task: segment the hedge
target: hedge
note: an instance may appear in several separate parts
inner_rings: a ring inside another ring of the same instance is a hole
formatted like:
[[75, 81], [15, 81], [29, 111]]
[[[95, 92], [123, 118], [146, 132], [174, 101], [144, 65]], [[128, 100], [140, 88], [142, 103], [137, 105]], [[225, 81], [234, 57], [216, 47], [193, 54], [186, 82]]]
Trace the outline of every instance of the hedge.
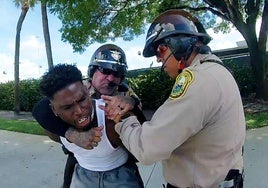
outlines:
[[[40, 80], [36, 79], [27, 79], [29, 80], [24, 80], [20, 81], [20, 95], [19, 93], [20, 109], [22, 111], [32, 111], [33, 107], [37, 101], [39, 101], [42, 97], [38, 90]], [[8, 81], [10, 82], [0, 84], [0, 110], [14, 110], [14, 81]]]
[[[173, 82], [165, 73], [161, 74], [160, 67], [146, 69], [132, 70], [128, 72], [126, 79], [130, 86], [140, 98], [142, 102], [144, 109], [156, 109], [166, 100], [170, 93], [173, 83]], [[252, 73], [251, 67], [248, 62], [238, 59], [234, 60], [228, 60], [224, 61], [225, 65], [231, 69], [236, 80], [238, 84], [242, 97], [246, 97], [251, 94], [255, 92], [255, 82]], [[31, 111], [36, 102], [40, 100], [42, 97], [39, 92], [38, 86], [40, 81], [39, 79], [31, 79], [27, 80], [22, 80], [20, 83], [20, 111]], [[13, 110], [14, 94], [14, 80], [6, 83], [0, 83], [0, 110]]]

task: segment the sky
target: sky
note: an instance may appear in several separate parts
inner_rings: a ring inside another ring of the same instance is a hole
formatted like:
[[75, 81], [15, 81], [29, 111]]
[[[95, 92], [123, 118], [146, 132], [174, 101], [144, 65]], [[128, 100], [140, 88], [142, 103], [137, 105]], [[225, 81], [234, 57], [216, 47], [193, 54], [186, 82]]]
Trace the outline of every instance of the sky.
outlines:
[[[40, 78], [48, 69], [42, 26], [40, 6], [38, 3], [34, 8], [29, 9], [22, 26], [20, 47], [20, 61], [19, 70], [20, 80], [35, 78], [36, 79]], [[14, 64], [15, 42], [16, 30], [17, 22], [21, 12], [20, 7], [16, 7], [12, 0], [1, 0], [0, 7], [0, 78], [0, 84], [14, 79]], [[61, 27], [61, 22], [55, 15], [51, 15], [48, 11], [48, 18], [50, 35], [52, 48], [53, 62], [54, 64], [65, 63], [76, 64], [84, 76], [86, 76], [87, 68], [94, 51], [100, 46], [104, 44], [95, 43], [86, 48], [86, 51], [82, 53], [74, 53], [71, 45], [65, 42], [61, 41], [61, 34], [59, 30]], [[141, 55], [138, 55], [138, 52], [143, 50], [145, 42], [146, 35], [144, 34], [131, 41], [124, 41], [121, 39], [117, 39], [113, 42], [106, 42], [115, 44], [121, 47], [125, 51], [128, 65], [128, 70], [131, 70], [150, 67], [150, 65], [155, 66], [161, 66], [156, 61], [155, 57], [149, 58], [145, 58]], [[209, 44], [212, 50], [216, 50], [237, 47], [236, 42], [244, 40], [241, 34], [234, 29], [229, 34], [216, 34], [211, 30], [207, 30], [208, 34], [214, 39]]]

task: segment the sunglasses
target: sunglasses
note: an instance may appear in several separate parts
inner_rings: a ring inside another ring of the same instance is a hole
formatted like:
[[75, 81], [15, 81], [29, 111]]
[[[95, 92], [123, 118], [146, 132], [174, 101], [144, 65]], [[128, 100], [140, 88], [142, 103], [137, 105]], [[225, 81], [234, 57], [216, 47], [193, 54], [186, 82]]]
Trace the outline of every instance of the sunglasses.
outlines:
[[107, 75], [111, 75], [111, 73], [114, 77], [121, 78], [123, 75], [124, 74], [118, 71], [114, 71], [110, 69], [108, 69], [98, 66], [97, 69], [103, 74]]
[[155, 49], [155, 55], [158, 59], [159, 58], [163, 57], [163, 53], [166, 51], [162, 48], [168, 46], [165, 44], [158, 44], [156, 48]]

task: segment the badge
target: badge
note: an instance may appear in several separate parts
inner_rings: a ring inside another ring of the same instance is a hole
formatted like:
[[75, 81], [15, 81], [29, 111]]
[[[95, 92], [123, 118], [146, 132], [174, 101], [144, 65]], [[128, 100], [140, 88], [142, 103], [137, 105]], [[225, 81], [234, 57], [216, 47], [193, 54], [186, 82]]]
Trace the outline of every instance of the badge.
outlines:
[[171, 93], [169, 97], [171, 99], [177, 99], [183, 96], [186, 92], [188, 88], [193, 81], [194, 80], [194, 76], [192, 72], [192, 71], [186, 69], [181, 73], [179, 75], [176, 79], [176, 81], [174, 85]]
[[119, 61], [119, 60], [121, 57], [121, 56], [120, 52], [111, 50], [111, 56], [112, 56], [114, 60]]

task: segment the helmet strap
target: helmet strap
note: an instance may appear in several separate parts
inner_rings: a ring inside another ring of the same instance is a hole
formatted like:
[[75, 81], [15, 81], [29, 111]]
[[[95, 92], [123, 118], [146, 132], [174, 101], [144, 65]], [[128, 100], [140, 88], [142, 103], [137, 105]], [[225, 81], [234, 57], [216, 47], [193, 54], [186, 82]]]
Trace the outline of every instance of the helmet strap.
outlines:
[[190, 56], [194, 50], [196, 46], [196, 44], [198, 41], [196, 37], [192, 37], [192, 40], [187, 49], [185, 55], [185, 60], [187, 61]]
[[88, 70], [88, 76], [90, 80], [91, 80], [97, 68], [97, 66], [93, 65], [89, 65]]
[[168, 58], [165, 58], [164, 62], [162, 64], [160, 73], [159, 78], [160, 81], [164, 80], [163, 79], [163, 75], [164, 67], [167, 62], [171, 56], [172, 55], [174, 54], [171, 52], [170, 53], [167, 57]]
[[187, 60], [192, 52], [193, 52], [193, 48], [196, 44], [198, 40], [198, 38], [194, 36], [189, 37], [185, 37], [178, 36], [174, 37], [171, 37], [166, 39], [165, 41], [167, 45], [171, 50], [175, 58], [179, 61], [180, 61], [183, 56], [185, 60]]

